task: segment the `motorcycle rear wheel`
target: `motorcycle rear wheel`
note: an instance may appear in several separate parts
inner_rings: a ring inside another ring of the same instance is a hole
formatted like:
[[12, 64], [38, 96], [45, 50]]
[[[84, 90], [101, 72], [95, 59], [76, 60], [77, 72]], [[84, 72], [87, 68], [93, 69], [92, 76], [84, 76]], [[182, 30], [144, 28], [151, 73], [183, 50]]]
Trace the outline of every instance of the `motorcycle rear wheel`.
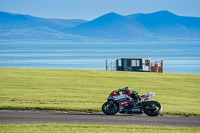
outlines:
[[115, 103], [105, 102], [102, 106], [102, 110], [104, 114], [109, 115], [114, 115], [119, 111], [119, 107], [118, 107], [117, 103]]
[[150, 105], [149, 103], [150, 106], [146, 106], [146, 108], [144, 108], [144, 113], [148, 115], [149, 116], [157, 116], [161, 114], [163, 110], [163, 108], [161, 104], [159, 102], [155, 101], [150, 101]]

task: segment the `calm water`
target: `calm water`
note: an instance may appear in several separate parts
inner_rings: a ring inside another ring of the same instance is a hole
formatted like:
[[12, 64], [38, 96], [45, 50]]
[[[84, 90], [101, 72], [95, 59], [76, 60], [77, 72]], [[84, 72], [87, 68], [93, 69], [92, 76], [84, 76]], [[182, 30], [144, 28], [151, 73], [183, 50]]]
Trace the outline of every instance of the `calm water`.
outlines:
[[164, 59], [164, 73], [193, 73], [200, 74], [200, 43], [169, 43], [171, 44], [163, 43], [151, 43], [147, 44], [143, 43], [133, 44], [0, 44], [0, 67], [19, 68], [33, 68], [56, 69], [75, 69], [98, 70], [105, 70], [105, 59], [118, 59], [124, 57], [147, 57], [153, 59]]

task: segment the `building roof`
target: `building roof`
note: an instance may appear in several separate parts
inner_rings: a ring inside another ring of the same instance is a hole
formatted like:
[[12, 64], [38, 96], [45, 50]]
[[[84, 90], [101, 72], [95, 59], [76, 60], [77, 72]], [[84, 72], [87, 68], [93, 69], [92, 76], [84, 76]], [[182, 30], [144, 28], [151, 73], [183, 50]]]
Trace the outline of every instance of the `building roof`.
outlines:
[[149, 58], [120, 58], [123, 59], [127, 59], [134, 60], [141, 59], [145, 59], [152, 60]]

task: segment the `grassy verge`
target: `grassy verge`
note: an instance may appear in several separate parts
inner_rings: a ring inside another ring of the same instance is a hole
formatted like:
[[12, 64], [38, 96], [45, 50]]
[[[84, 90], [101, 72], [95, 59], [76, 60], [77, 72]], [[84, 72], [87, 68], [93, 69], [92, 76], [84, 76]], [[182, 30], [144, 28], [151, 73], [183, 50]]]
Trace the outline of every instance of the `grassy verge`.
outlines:
[[200, 132], [200, 128], [198, 127], [191, 127], [193, 128], [187, 127], [160, 127], [140, 126], [129, 126], [103, 125], [77, 125], [79, 124], [74, 125], [68, 124], [70, 125], [62, 124], [30, 124], [20, 125], [16, 125], [12, 124], [14, 125], [0, 125], [1, 133], [12, 132], [18, 133], [19, 132], [31, 132], [35, 133], [46, 132], [51, 133], [51, 132], [55, 133], [59, 132], [60, 133], [80, 133], [86, 133], [90, 132], [101, 133], [123, 133], [121, 132], [128, 133], [136, 132], [139, 133], [147, 133], [151, 132], [158, 133], [183, 133], [185, 132], [196, 133]]
[[101, 106], [106, 100], [111, 91], [123, 87], [128, 86], [136, 90], [141, 94], [145, 94], [148, 92], [153, 92], [157, 94], [153, 100], [159, 101], [163, 105], [165, 114], [176, 114], [195, 115], [200, 116], [200, 100], [199, 96], [200, 92], [200, 74], [169, 74], [165, 73], [161, 74], [151, 73], [124, 72], [110, 71], [77, 70], [67, 70], [33, 69], [0, 68], [0, 108], [9, 109], [42, 109], [65, 110], [88, 111], [101, 111]]

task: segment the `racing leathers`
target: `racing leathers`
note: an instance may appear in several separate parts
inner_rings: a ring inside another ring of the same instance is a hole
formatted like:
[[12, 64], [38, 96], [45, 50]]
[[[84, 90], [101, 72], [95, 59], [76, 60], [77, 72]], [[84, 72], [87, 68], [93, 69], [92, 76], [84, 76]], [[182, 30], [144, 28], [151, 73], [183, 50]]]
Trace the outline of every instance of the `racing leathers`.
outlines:
[[137, 91], [132, 91], [134, 90], [129, 89], [129, 87], [126, 87], [122, 89], [118, 89], [114, 91], [117, 93], [118, 93], [122, 91], [122, 94], [126, 94], [132, 98], [133, 99], [129, 99], [132, 101], [137, 103], [141, 103], [142, 101], [140, 95]]

